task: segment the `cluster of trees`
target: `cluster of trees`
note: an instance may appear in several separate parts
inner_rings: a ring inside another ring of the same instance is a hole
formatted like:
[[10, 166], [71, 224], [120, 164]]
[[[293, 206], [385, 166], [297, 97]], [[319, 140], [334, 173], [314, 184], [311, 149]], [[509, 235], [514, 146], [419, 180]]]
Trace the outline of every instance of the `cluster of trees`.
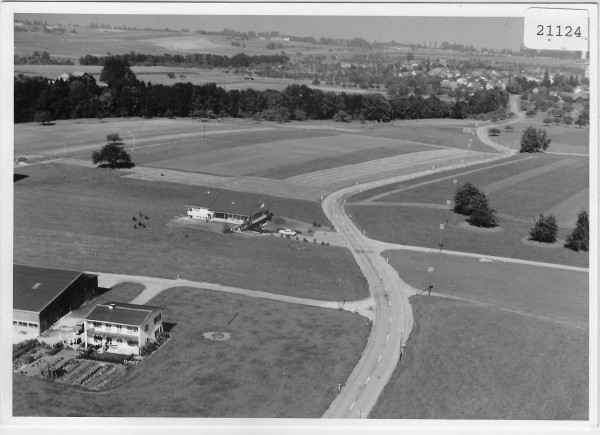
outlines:
[[485, 193], [468, 181], [459, 186], [456, 191], [454, 197], [454, 212], [468, 216], [467, 222], [471, 225], [479, 227], [490, 228], [496, 227], [499, 223], [495, 210], [490, 208]]
[[[536, 220], [534, 226], [530, 231], [529, 240], [545, 243], [554, 243], [557, 241], [558, 227], [558, 220], [552, 215], [546, 215], [540, 214]], [[572, 232], [568, 237], [564, 246], [577, 252], [581, 250], [588, 251], [589, 247], [589, 217], [587, 211], [583, 210], [578, 213], [576, 226]]]
[[397, 96], [390, 100], [379, 94], [351, 94], [327, 92], [301, 85], [290, 85], [282, 91], [271, 90], [259, 91], [253, 89], [228, 91], [214, 84], [196, 85], [189, 83], [179, 83], [171, 85], [154, 85], [137, 80], [127, 60], [119, 56], [112, 56], [105, 59], [100, 79], [109, 86], [101, 89], [93, 80], [76, 79], [50, 81], [40, 77], [15, 77], [15, 122], [31, 122], [37, 112], [48, 113], [51, 120], [75, 118], [137, 116], [148, 117], [221, 117], [225, 116], [277, 120], [333, 119], [345, 113], [350, 119], [386, 121], [393, 119], [442, 118], [463, 118], [479, 111], [490, 111], [507, 103], [503, 94], [494, 90], [477, 93], [466, 100], [458, 100], [452, 103], [440, 101], [437, 97]]
[[521, 144], [520, 153], [532, 153], [544, 151], [550, 146], [551, 140], [544, 129], [537, 129], [531, 126], [526, 128], [523, 132], [521, 139], [520, 146]]
[[284, 64], [289, 61], [289, 57], [282, 54], [264, 55], [257, 55], [251, 56], [241, 53], [232, 56], [218, 55], [208, 53], [197, 53], [181, 55], [177, 54], [173, 55], [169, 54], [155, 55], [149, 54], [137, 53], [133, 52], [115, 56], [94, 56], [88, 54], [80, 58], [80, 65], [105, 65], [106, 61], [117, 57], [131, 66], [139, 65], [150, 66], [168, 66], [217, 68], [226, 67], [236, 68], [249, 67], [260, 64], [277, 65]]
[[46, 51], [38, 52], [40, 51], [34, 51], [32, 55], [22, 56], [14, 54], [14, 64], [17, 65], [27, 64], [52, 65], [73, 65], [73, 63], [70, 59], [64, 58], [51, 58], [49, 53]]

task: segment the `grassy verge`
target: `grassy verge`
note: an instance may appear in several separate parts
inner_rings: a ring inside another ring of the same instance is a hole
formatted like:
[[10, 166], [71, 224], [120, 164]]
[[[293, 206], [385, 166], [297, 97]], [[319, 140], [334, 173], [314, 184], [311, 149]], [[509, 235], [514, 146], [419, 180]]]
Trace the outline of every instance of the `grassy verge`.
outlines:
[[[181, 227], [167, 227], [174, 215], [185, 215], [185, 204], [207, 193], [197, 187], [147, 182], [122, 178], [114, 171], [89, 169], [56, 164], [46, 164], [22, 169], [30, 176], [15, 184], [14, 260], [25, 264], [172, 278], [179, 274], [184, 278], [302, 297], [329, 300], [360, 299], [369, 295], [366, 282], [350, 253], [340, 248], [328, 247], [274, 237], [252, 237], [232, 234], [227, 235]], [[289, 200], [270, 199], [270, 204], [275, 213], [307, 222], [316, 220], [325, 224], [327, 220], [318, 204]], [[133, 217], [139, 218], [139, 212], [144, 212], [146, 228], [134, 228]]]
[[[351, 212], [352, 218], [359, 228], [364, 229], [368, 237], [388, 242], [408, 245], [438, 248], [440, 241], [440, 224], [444, 224], [445, 228], [442, 232], [442, 242], [446, 250], [479, 253], [477, 254], [500, 256], [522, 259], [587, 267], [589, 262], [589, 254], [585, 252], [574, 252], [560, 245], [552, 249], [524, 244], [521, 239], [528, 236], [533, 224], [524, 223], [501, 219], [501, 232], [482, 232], [469, 227], [464, 227], [465, 217], [448, 211], [413, 207], [389, 206], [359, 206], [347, 205], [347, 209]], [[573, 230], [560, 228], [558, 237], [564, 239]], [[445, 224], [448, 217], [449, 223]]]
[[[434, 287], [434, 291], [439, 293], [459, 296], [500, 305], [510, 309], [521, 310], [587, 326], [589, 309], [588, 273], [543, 268], [517, 264], [495, 262], [491, 263], [480, 262], [475, 258], [466, 258], [406, 251], [386, 251], [384, 255], [407, 283], [418, 289], [425, 289], [430, 282]], [[434, 272], [430, 278], [428, 271], [429, 266], [434, 266]]]
[[[163, 321], [175, 324], [170, 331], [172, 337], [164, 347], [139, 366], [129, 369], [119, 388], [101, 394], [90, 394], [61, 387], [40, 379], [34, 379], [15, 374], [13, 378], [13, 415], [44, 416], [248, 417], [320, 417], [337, 394], [337, 383], [344, 382], [358, 360], [370, 330], [363, 318], [350, 313], [288, 304], [196, 289], [179, 288], [165, 291], [148, 303], [165, 307]], [[211, 331], [230, 332], [230, 341], [217, 342], [204, 339], [201, 333]], [[226, 326], [235, 313], [239, 313], [230, 326]]]
[[584, 420], [588, 418], [588, 341], [587, 332], [491, 308], [475, 306], [466, 302], [422, 296], [411, 298], [415, 319], [415, 325], [408, 342], [403, 358], [371, 414], [371, 418], [434, 419], [541, 419]]

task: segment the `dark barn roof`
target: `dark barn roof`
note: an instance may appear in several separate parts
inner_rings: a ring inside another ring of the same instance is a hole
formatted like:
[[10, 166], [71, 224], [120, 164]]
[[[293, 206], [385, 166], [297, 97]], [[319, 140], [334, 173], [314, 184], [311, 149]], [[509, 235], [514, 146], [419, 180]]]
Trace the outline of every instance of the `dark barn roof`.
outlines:
[[86, 317], [85, 320], [112, 323], [126, 325], [141, 326], [145, 319], [153, 312], [162, 308], [159, 307], [146, 305], [140, 305], [112, 302], [109, 302], [97, 305]]
[[67, 288], [78, 278], [83, 274], [83, 272], [67, 270], [54, 269], [20, 265], [15, 264], [13, 267], [13, 309], [35, 312], [40, 312]]

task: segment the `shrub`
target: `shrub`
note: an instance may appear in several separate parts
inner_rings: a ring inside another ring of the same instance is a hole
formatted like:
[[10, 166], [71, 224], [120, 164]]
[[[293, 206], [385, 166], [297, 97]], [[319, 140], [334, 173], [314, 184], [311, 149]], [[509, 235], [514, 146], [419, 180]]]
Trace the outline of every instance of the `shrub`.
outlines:
[[488, 135], [493, 136], [498, 136], [501, 132], [501, 130], [497, 128], [493, 127], [495, 128], [490, 128], [488, 131]]
[[572, 233], [568, 236], [566, 242], [564, 246], [577, 252], [580, 250], [587, 251], [589, 250], [589, 218], [588, 214], [584, 209], [578, 214], [576, 226]]
[[222, 231], [224, 234], [228, 234], [233, 233], [232, 227], [228, 223], [224, 223], [222, 230]]
[[545, 243], [552, 243], [556, 242], [556, 238], [558, 231], [558, 227], [557, 222], [554, 216], [550, 215], [545, 216], [541, 213], [539, 217], [536, 221], [534, 227], [530, 231], [529, 240]]
[[515, 128], [511, 125], [506, 125], [505, 128], [506, 131], [511, 131], [511, 133], [514, 129]]

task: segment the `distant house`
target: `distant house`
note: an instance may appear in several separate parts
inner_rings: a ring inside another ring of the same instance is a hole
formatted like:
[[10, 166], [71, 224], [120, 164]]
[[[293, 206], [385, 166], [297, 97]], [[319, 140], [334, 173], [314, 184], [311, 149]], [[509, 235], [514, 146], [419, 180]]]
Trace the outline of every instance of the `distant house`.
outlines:
[[187, 209], [187, 214], [191, 219], [208, 221], [213, 222], [223, 222], [241, 226], [245, 228], [257, 225], [267, 221], [270, 214], [266, 203], [262, 198], [257, 202], [246, 200], [242, 200], [232, 201], [217, 193], [209, 204], [201, 205], [186, 205]]
[[57, 77], [56, 78], [53, 82], [57, 80], [69, 81], [71, 79], [76, 79], [88, 82], [96, 82], [96, 81], [92, 75], [88, 73], [80, 71], [75, 71], [71, 73], [63, 73]]
[[162, 318], [163, 308], [154, 306], [109, 302], [104, 304], [99, 304], [84, 318], [85, 342], [85, 347], [100, 345], [106, 351], [123, 354], [139, 354], [141, 346], [157, 339], [159, 333], [163, 331], [163, 325]]
[[448, 80], [442, 80], [441, 83], [441, 88], [455, 90], [458, 86], [457, 82]]

